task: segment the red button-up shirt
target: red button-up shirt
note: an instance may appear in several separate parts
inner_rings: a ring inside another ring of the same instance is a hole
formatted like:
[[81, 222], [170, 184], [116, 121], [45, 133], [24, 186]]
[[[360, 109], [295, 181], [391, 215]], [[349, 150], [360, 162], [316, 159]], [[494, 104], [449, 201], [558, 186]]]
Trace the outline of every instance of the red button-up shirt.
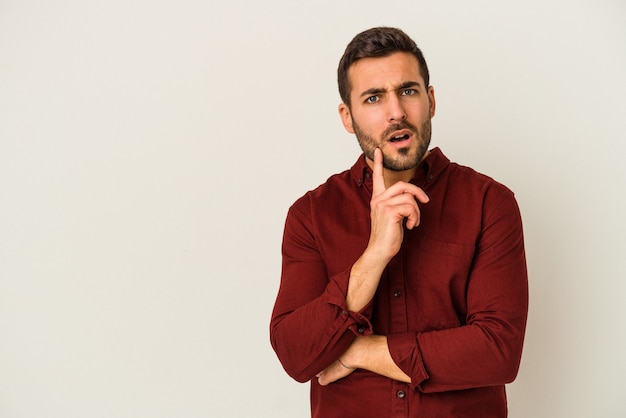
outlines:
[[[421, 221], [419, 227], [405, 231], [402, 247], [384, 271], [373, 301], [360, 312], [349, 312], [345, 304], [351, 267], [367, 246], [370, 233], [370, 202], [372, 191], [372, 174], [362, 155], [351, 169], [331, 177], [327, 182], [296, 201], [289, 211], [284, 230], [282, 277], [270, 327], [272, 345], [287, 373], [299, 382], [311, 381], [311, 416], [320, 418], [463, 417], [506, 417], [507, 409], [504, 384], [512, 381], [516, 376], [521, 356], [528, 304], [527, 276], [521, 219], [513, 192], [488, 177], [449, 161], [437, 147], [419, 166], [412, 182], [428, 193], [431, 202], [420, 205]], [[324, 387], [318, 384], [315, 375], [337, 359], [356, 337], [373, 333], [387, 336], [390, 353], [394, 361], [412, 379], [409, 385], [364, 370], [357, 370], [341, 380]]]

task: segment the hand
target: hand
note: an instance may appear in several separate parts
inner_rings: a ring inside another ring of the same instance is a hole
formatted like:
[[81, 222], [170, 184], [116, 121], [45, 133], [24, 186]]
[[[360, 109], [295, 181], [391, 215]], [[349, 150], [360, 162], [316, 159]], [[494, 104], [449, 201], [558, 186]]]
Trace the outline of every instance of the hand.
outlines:
[[389, 347], [387, 343], [387, 337], [383, 335], [368, 335], [361, 337], [356, 337], [350, 346], [342, 356], [321, 372], [317, 374], [317, 380], [320, 385], [325, 386], [337, 381], [351, 374], [354, 370], [359, 369], [367, 370], [400, 382], [410, 383], [411, 379], [393, 360], [389, 351]]
[[364, 336], [362, 337], [356, 337], [352, 343], [340, 358], [334, 362], [316, 376], [320, 385], [325, 386], [331, 383], [339, 380], [349, 375], [358, 368], [357, 364], [360, 357], [366, 354], [363, 350], [367, 350], [365, 343], [369, 336]]
[[411, 383], [411, 378], [402, 370], [395, 363], [390, 354], [386, 336], [382, 335], [357, 336], [343, 355], [338, 359], [317, 375], [319, 384], [324, 386], [337, 381], [349, 375], [356, 369], [364, 369], [389, 378], [395, 380], [407, 383]]
[[325, 386], [329, 384], [339, 380], [351, 374], [356, 368], [346, 365], [344, 361], [340, 359], [338, 359], [321, 372], [316, 375], [318, 382], [321, 386]]
[[373, 180], [373, 190], [370, 205], [371, 231], [368, 245], [364, 252], [355, 263], [351, 270], [346, 299], [347, 307], [350, 311], [358, 312], [372, 299], [376, 291], [382, 273], [391, 259], [399, 250], [403, 239], [405, 219], [407, 228], [411, 229], [418, 225], [420, 220], [420, 213], [417, 200], [425, 204], [429, 199], [422, 189], [410, 183], [398, 182], [387, 189], [383, 172], [383, 159], [381, 149], [376, 149], [374, 155]]
[[426, 203], [430, 200], [422, 189], [410, 183], [398, 182], [388, 188], [385, 184], [382, 153], [381, 149], [376, 149], [374, 155], [373, 180], [373, 192], [370, 204], [371, 212], [371, 233], [368, 248], [388, 261], [398, 252], [402, 243], [405, 225], [407, 229], [412, 229], [420, 224], [420, 211], [417, 202]]

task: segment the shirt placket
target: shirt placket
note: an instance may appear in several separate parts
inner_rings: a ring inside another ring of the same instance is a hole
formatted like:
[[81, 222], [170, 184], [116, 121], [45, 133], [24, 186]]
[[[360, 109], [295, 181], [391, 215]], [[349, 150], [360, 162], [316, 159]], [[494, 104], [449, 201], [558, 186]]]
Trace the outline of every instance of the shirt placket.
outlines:
[[[407, 300], [405, 290], [403, 260], [403, 251], [401, 250], [392, 260], [388, 266], [389, 288], [390, 323], [389, 324], [390, 333], [403, 333], [408, 331], [407, 314]], [[409, 392], [410, 388], [408, 384], [394, 380], [392, 381], [391, 394], [392, 400], [391, 417], [398, 418], [405, 418], [409, 416]]]

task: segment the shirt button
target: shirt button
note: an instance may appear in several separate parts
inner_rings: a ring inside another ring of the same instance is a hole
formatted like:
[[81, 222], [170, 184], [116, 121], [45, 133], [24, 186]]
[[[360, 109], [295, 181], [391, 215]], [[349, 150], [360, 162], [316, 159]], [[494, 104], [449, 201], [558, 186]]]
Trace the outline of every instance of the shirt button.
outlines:
[[400, 391], [397, 392], [397, 397], [400, 399], [406, 398], [404, 397], [406, 396], [405, 392], [400, 390]]
[[395, 298], [396, 297], [400, 297], [401, 295], [401, 291], [399, 290], [395, 290], [393, 294]]
[[364, 333], [364, 329], [363, 327], [359, 327], [357, 330], [359, 334], [363, 334]]

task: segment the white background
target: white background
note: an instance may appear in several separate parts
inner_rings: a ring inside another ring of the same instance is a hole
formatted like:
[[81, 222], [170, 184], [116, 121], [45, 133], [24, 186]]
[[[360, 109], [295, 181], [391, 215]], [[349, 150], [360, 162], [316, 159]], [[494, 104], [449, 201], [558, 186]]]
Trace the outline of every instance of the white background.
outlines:
[[344, 132], [337, 115], [336, 66], [347, 42], [359, 31], [378, 25], [401, 27], [418, 42], [428, 60], [438, 101], [432, 140], [453, 160], [487, 173], [515, 190], [524, 217], [531, 295], [528, 331], [520, 374], [508, 390], [511, 418], [625, 417], [626, 375], [626, 169], [626, 4], [621, 0], [428, 1], [341, 1], [62, 0], [54, 1], [0, 0], [0, 417], [233, 417], [308, 417], [308, 387], [287, 378], [269, 345], [268, 324], [280, 274], [280, 243], [286, 209], [298, 196], [354, 163], [359, 152], [355, 139]]

